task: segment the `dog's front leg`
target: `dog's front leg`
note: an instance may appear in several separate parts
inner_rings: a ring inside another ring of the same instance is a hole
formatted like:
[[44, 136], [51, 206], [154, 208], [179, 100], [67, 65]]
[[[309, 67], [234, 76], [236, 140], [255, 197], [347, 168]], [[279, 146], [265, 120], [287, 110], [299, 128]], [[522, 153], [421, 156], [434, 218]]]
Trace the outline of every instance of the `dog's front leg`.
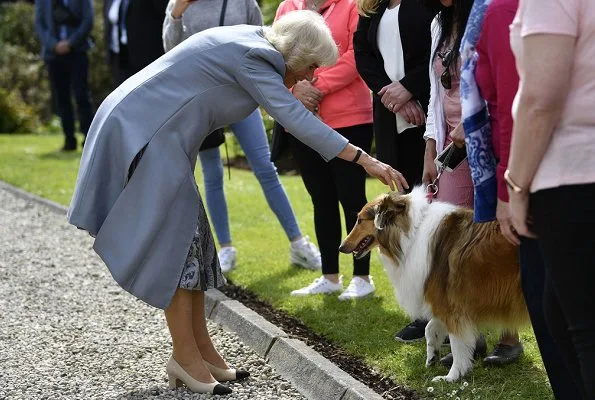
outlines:
[[433, 382], [444, 380], [448, 382], [452, 382], [456, 381], [466, 374], [472, 367], [473, 363], [473, 353], [476, 340], [476, 333], [474, 329], [469, 327], [461, 329], [458, 335], [450, 334], [451, 350], [453, 357], [453, 363], [449, 373], [445, 376], [438, 376], [432, 379]]
[[445, 325], [441, 321], [434, 317], [429, 322], [426, 326], [425, 332], [427, 351], [426, 368], [433, 364], [439, 359], [440, 355], [439, 349], [442, 345], [447, 334], [447, 330]]

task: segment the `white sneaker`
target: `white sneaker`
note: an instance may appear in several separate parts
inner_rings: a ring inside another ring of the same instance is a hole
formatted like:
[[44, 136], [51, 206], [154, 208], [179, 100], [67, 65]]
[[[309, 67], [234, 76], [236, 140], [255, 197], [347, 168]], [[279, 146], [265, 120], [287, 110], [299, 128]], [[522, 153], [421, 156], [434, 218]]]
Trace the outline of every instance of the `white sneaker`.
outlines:
[[291, 292], [291, 296], [305, 296], [317, 294], [327, 294], [332, 293], [339, 292], [343, 290], [342, 277], [341, 275], [339, 279], [339, 283], [334, 283], [327, 279], [323, 276], [317, 278], [309, 285], [305, 287]]
[[224, 247], [218, 252], [218, 256], [222, 272], [225, 273], [232, 271], [236, 267], [237, 255], [236, 249], [233, 247]]
[[365, 297], [371, 294], [375, 291], [375, 287], [371, 275], [369, 278], [371, 282], [368, 282], [362, 278], [358, 276], [354, 276], [351, 281], [347, 288], [338, 298], [340, 300], [345, 300], [361, 298]]
[[305, 236], [298, 240], [290, 243], [290, 262], [310, 270], [320, 270], [322, 265], [320, 252], [314, 244], [310, 242], [309, 237]]

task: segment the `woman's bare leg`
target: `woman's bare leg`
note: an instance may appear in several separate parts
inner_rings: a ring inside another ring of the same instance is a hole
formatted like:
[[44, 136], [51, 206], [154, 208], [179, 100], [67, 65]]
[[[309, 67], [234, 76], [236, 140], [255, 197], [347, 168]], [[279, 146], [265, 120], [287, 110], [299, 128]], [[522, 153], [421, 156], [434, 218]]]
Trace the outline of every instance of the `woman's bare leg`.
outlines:
[[[177, 289], [170, 305], [165, 311], [165, 315], [173, 344], [173, 357], [184, 370], [195, 379], [204, 383], [216, 382], [203, 362], [201, 353], [194, 338], [193, 327], [193, 316], [194, 312], [193, 297], [193, 291], [182, 289]], [[200, 311], [204, 321], [204, 304]]]
[[204, 291], [192, 291], [192, 303], [193, 311], [192, 318], [193, 338], [198, 349], [203, 359], [215, 366], [220, 368], [227, 369], [229, 367], [215, 348], [212, 342], [207, 328], [204, 307]]

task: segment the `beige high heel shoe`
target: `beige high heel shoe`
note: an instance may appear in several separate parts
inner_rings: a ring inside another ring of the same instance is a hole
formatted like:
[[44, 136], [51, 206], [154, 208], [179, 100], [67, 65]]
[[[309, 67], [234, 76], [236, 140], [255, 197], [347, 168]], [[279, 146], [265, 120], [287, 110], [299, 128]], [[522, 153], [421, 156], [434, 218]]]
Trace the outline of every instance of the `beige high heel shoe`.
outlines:
[[215, 379], [219, 381], [232, 381], [241, 380], [246, 378], [250, 376], [250, 373], [248, 371], [241, 369], [223, 369], [215, 366], [211, 364], [205, 360], [203, 360], [205, 364]]
[[190, 391], [197, 393], [209, 393], [217, 395], [224, 395], [232, 393], [231, 389], [221, 384], [217, 381], [210, 383], [203, 383], [191, 377], [175, 360], [172, 355], [167, 363], [166, 370], [169, 381], [169, 386], [172, 390], [185, 384]]

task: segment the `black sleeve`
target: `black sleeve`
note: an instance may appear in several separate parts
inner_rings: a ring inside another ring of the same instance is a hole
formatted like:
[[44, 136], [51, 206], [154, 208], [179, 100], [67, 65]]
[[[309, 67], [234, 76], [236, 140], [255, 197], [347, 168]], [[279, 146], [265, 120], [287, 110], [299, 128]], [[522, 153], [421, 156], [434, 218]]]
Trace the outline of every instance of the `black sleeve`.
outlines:
[[416, 64], [406, 72], [406, 75], [399, 81], [408, 91], [412, 93], [413, 97], [418, 100], [428, 98], [430, 91], [429, 66], [431, 55], [431, 24], [434, 17], [430, 10], [420, 5], [416, 4], [417, 10], [416, 20], [418, 21], [415, 30], [411, 30], [415, 36], [414, 38], [417, 49], [422, 54], [415, 58]]
[[354, 34], [353, 44], [357, 71], [370, 89], [376, 94], [385, 86], [392, 82], [385, 72], [383, 64], [374, 53], [371, 46], [367, 38], [370, 27], [371, 19], [360, 15], [357, 28]]
[[169, 0], [153, 0], [153, 7], [156, 14], [163, 18], [165, 17], [165, 13], [167, 6]]
[[430, 91], [429, 68], [429, 54], [427, 59], [422, 63], [413, 69], [400, 80], [400, 82], [413, 96], [416, 100], [427, 98]]

